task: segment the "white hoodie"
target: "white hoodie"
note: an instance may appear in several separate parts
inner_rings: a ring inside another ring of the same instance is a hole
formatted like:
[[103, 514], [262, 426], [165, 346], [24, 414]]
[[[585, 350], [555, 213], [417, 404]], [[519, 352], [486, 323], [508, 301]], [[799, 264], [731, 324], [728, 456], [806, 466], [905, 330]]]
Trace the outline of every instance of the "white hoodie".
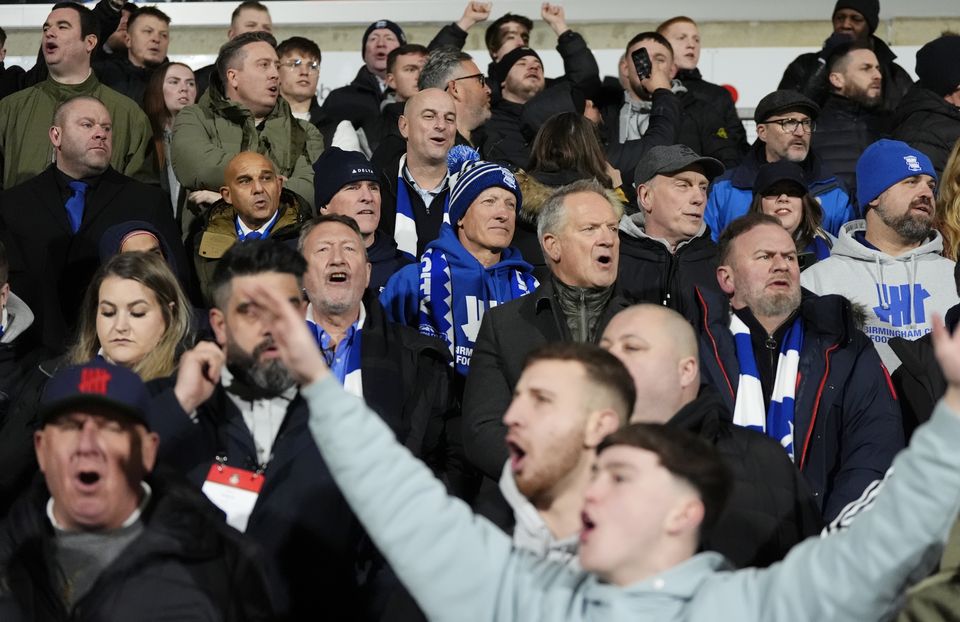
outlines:
[[931, 313], [936, 312], [943, 316], [948, 309], [960, 302], [954, 277], [954, 262], [941, 256], [942, 236], [935, 230], [933, 237], [916, 248], [895, 258], [864, 245], [853, 236], [866, 230], [866, 221], [858, 220], [843, 225], [830, 257], [817, 263], [801, 273], [801, 285], [819, 295], [839, 294], [866, 308], [867, 316], [863, 330], [873, 341], [882, 360], [891, 373], [901, 364], [887, 343], [890, 338], [897, 337], [914, 340], [931, 331]]

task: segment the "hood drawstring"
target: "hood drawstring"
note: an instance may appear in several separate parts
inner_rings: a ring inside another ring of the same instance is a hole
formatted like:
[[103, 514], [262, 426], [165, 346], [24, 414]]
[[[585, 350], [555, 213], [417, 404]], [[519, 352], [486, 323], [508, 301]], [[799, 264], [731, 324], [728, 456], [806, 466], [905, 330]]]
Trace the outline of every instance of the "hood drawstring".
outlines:
[[880, 301], [880, 306], [882, 310], [890, 310], [889, 293], [883, 279], [883, 266], [878, 254], [874, 254], [874, 261], [877, 268], [878, 278], [876, 284]]
[[909, 308], [911, 320], [910, 329], [912, 330], [916, 329], [916, 303], [915, 299], [916, 293], [917, 269], [917, 253], [911, 253], [910, 258], [911, 267], [909, 285], [909, 297], [911, 308]]

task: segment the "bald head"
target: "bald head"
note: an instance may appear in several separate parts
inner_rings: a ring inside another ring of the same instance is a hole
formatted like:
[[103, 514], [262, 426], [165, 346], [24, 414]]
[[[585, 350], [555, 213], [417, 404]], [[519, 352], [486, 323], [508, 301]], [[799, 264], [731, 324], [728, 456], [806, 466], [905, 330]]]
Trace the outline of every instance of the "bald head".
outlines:
[[670, 420], [677, 411], [696, 397], [700, 386], [697, 337], [691, 325], [676, 311], [653, 304], [631, 306], [614, 316], [604, 331], [600, 345], [619, 358], [630, 372], [637, 390], [637, 401], [631, 421], [663, 423]]
[[242, 222], [249, 228], [255, 230], [259, 229], [275, 215], [279, 208], [282, 181], [276, 172], [275, 167], [271, 160], [258, 153], [252, 152], [240, 152], [230, 161], [224, 172], [224, 184], [221, 188], [221, 196], [225, 201], [233, 206]]
[[448, 93], [436, 88], [423, 89], [406, 101], [403, 115], [399, 118], [398, 127], [402, 136], [407, 139], [407, 162], [431, 166], [445, 166], [447, 154], [454, 143], [457, 117], [455, 101]]
[[57, 107], [54, 114], [53, 123], [48, 132], [48, 137], [55, 150], [57, 169], [76, 180], [101, 174], [110, 166], [112, 152], [112, 124], [109, 112], [100, 100], [86, 95], [70, 99]]

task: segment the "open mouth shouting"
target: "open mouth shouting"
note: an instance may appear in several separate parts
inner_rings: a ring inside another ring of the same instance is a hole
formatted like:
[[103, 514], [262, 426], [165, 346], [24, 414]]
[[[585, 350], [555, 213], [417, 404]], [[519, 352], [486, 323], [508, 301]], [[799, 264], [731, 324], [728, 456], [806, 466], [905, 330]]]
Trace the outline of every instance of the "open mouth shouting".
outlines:
[[582, 527], [579, 536], [580, 542], [582, 543], [589, 539], [589, 538], [596, 526], [588, 513], [585, 511], [581, 513], [581, 519]]
[[343, 284], [348, 283], [350, 279], [350, 275], [346, 272], [342, 271], [334, 271], [327, 274], [327, 282], [333, 284]]
[[507, 443], [511, 471], [516, 474], [522, 471], [527, 457], [526, 450], [521, 446], [517, 440], [508, 436]]
[[98, 469], [88, 467], [77, 471], [74, 477], [74, 482], [77, 490], [83, 494], [91, 494], [97, 491], [98, 485], [102, 479], [102, 475]]

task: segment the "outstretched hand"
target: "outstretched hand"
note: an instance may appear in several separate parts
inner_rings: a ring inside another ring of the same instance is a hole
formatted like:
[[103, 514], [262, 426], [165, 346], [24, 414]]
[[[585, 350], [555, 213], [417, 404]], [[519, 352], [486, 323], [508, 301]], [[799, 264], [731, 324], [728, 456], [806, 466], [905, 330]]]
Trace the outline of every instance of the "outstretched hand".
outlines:
[[304, 317], [291, 302], [274, 291], [259, 284], [234, 283], [240, 295], [258, 308], [270, 326], [270, 331], [284, 365], [299, 385], [306, 385], [326, 377], [329, 373], [329, 369], [324, 360], [313, 336], [307, 327]]
[[932, 340], [936, 357], [948, 385], [944, 398], [951, 409], [956, 413], [960, 413], [960, 329], [951, 334], [945, 326], [942, 317], [935, 312], [931, 317], [932, 333]]

